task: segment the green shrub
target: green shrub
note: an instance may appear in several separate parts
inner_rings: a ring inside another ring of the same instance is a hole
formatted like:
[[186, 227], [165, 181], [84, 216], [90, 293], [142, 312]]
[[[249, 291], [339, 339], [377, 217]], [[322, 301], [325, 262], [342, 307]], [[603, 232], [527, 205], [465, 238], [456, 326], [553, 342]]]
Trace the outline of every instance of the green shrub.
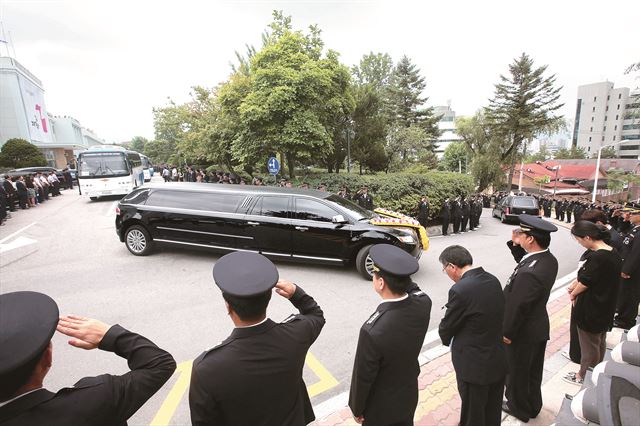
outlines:
[[34, 145], [23, 139], [13, 138], [6, 141], [0, 152], [0, 166], [5, 166], [15, 168], [42, 166], [48, 165], [42, 152]]
[[417, 216], [417, 207], [422, 195], [426, 195], [429, 199], [430, 207], [430, 220], [438, 217], [441, 204], [445, 198], [472, 193], [474, 186], [473, 178], [469, 175], [450, 172], [434, 171], [423, 173], [400, 173], [369, 175], [348, 174], [344, 173], [338, 174], [324, 173], [298, 177], [292, 183], [297, 186], [306, 181], [313, 188], [325, 183], [329, 192], [338, 192], [342, 186], [346, 187], [353, 196], [362, 185], [367, 185], [370, 193], [373, 197], [375, 207], [383, 207], [413, 216]]

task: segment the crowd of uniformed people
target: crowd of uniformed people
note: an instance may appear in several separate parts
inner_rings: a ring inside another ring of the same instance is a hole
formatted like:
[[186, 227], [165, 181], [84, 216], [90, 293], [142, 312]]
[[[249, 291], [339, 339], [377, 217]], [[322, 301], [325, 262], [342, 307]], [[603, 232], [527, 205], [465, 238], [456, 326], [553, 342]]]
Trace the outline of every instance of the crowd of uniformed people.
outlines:
[[[177, 365], [171, 355], [144, 337], [121, 326], [73, 315], [59, 316], [56, 302], [44, 294], [26, 291], [0, 294], [0, 425], [123, 425], [171, 376]], [[450, 346], [461, 402], [460, 425], [499, 425], [504, 411], [525, 422], [538, 416], [542, 407], [541, 389], [545, 352], [550, 330], [546, 306], [558, 272], [558, 260], [549, 250], [551, 235], [558, 227], [543, 218], [523, 214], [507, 245], [517, 265], [503, 288], [496, 276], [474, 264], [471, 252], [459, 245], [449, 246], [438, 256], [444, 273], [455, 283], [450, 289], [445, 314], [437, 330], [443, 343]], [[322, 308], [300, 286], [280, 277], [274, 264], [260, 254], [237, 251], [220, 258], [213, 267], [213, 280], [221, 291], [233, 329], [225, 341], [201, 354], [193, 363], [189, 393], [190, 421], [195, 425], [305, 425], [316, 419], [302, 374], [307, 352], [320, 333], [326, 320]], [[368, 425], [412, 425], [418, 400], [418, 358], [430, 321], [432, 300], [410, 277], [420, 268], [416, 259], [397, 247], [380, 243], [369, 251], [373, 266], [372, 288], [382, 300], [359, 331], [348, 402], [356, 422]], [[635, 324], [640, 300], [640, 243], [635, 241], [640, 227], [640, 210], [633, 206], [617, 210], [615, 205], [592, 205], [579, 215], [570, 232], [585, 249], [577, 276], [567, 289], [572, 303], [572, 330], [571, 357], [581, 368], [564, 379], [580, 385], [586, 370], [603, 360], [606, 334], [614, 325], [628, 329]], [[70, 344], [78, 348], [111, 351], [128, 360], [131, 371], [123, 375], [104, 375], [82, 379], [74, 385], [54, 393], [43, 388], [43, 381], [53, 364], [52, 336], [56, 330], [71, 337]], [[456, 233], [476, 227], [484, 204], [490, 202], [487, 196], [477, 195], [444, 201]], [[289, 300], [297, 312], [278, 324], [265, 315], [273, 293]], [[365, 186], [356, 193], [358, 203], [369, 203]]]

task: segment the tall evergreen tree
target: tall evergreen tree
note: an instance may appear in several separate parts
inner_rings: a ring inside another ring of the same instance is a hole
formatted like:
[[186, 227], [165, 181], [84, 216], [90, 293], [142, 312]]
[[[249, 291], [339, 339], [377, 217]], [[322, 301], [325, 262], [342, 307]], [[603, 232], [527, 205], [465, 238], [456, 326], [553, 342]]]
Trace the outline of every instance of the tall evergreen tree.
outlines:
[[564, 105], [558, 102], [562, 87], [555, 87], [556, 79], [555, 75], [544, 77], [547, 66], [535, 67], [532, 59], [524, 53], [509, 66], [510, 76], [500, 75], [500, 82], [495, 85], [495, 93], [487, 109], [487, 116], [494, 130], [507, 138], [510, 142], [501, 155], [501, 161], [510, 164], [507, 188], [510, 190], [516, 161], [522, 146], [525, 141], [543, 133], [552, 133], [564, 127], [564, 120], [555, 113]]

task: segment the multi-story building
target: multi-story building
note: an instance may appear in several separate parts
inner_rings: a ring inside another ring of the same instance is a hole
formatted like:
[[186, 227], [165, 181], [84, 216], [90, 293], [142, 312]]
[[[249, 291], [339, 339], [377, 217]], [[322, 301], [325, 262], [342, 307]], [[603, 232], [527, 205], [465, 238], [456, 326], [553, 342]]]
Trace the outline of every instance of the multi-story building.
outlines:
[[7, 140], [14, 138], [25, 139], [41, 149], [50, 166], [61, 168], [74, 162], [75, 155], [90, 146], [105, 143], [88, 129], [83, 129], [79, 122], [71, 117], [63, 116], [54, 116], [48, 113], [44, 101], [44, 90], [42, 82], [27, 69], [13, 58], [7, 57], [0, 57], [0, 149]]
[[594, 154], [602, 147], [625, 140], [630, 141], [615, 146], [616, 152], [620, 158], [637, 158], [640, 154], [640, 91], [630, 92], [629, 88], [614, 88], [613, 82], [599, 82], [578, 87], [575, 121], [572, 138], [572, 146], [584, 148], [590, 156]]
[[455, 120], [456, 116], [455, 111], [452, 110], [450, 105], [445, 106], [438, 106], [434, 107], [434, 116], [442, 116], [438, 123], [438, 128], [440, 131], [440, 135], [436, 141], [434, 141], [435, 147], [435, 152], [438, 158], [442, 158], [446, 149], [451, 143], [460, 142], [463, 140], [456, 132]]

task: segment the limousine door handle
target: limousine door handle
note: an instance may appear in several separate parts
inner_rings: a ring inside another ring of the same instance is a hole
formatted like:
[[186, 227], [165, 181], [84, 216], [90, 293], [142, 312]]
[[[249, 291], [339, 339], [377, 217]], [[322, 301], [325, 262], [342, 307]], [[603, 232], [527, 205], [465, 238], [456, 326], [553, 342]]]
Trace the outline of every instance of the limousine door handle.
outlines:
[[296, 226], [295, 229], [303, 232], [308, 230], [308, 227], [298, 226]]
[[259, 224], [258, 222], [254, 222], [250, 221], [246, 223], [249, 225], [254, 226], [258, 226]]

